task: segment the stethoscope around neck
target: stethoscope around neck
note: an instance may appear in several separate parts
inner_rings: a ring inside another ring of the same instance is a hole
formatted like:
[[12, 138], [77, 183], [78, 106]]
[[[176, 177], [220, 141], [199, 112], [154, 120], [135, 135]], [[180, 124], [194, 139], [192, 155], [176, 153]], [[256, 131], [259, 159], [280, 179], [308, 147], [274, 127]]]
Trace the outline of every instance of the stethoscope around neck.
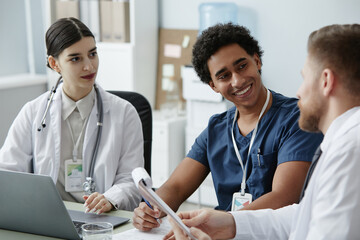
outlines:
[[[94, 174], [94, 168], [99, 147], [102, 132], [103, 118], [103, 104], [101, 96], [97, 85], [95, 84], [94, 83], [95, 92], [96, 90], [97, 102], [98, 117], [97, 126], [97, 133], [95, 145], [93, 150], [92, 157], [90, 164], [89, 174], [86, 178], [86, 180], [83, 184], [83, 189], [85, 193], [89, 195], [96, 191], [96, 185], [93, 178]], [[44, 113], [41, 120], [39, 128], [37, 129], [39, 132], [46, 128], [46, 118], [58, 86], [62, 81], [62, 77], [60, 77], [57, 81], [55, 85], [51, 90], [48, 99]], [[33, 164], [33, 171], [35, 170], [34, 165], [34, 161]]]

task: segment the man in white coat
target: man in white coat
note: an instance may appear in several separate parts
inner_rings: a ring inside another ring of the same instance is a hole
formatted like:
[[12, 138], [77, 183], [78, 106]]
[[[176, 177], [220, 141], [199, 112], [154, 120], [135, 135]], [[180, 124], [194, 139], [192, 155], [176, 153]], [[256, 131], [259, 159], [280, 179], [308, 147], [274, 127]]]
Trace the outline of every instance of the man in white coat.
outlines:
[[[268, 209], [252, 211], [223, 212], [212, 210], [202, 210], [180, 213], [181, 217], [186, 225], [190, 226], [192, 234], [201, 240], [213, 238], [218, 239], [234, 238], [239, 239], [294, 239], [298, 240], [311, 239], [359, 239], [360, 233], [359, 223], [360, 219], [360, 176], [359, 172], [360, 166], [360, 24], [351, 25], [334, 25], [321, 28], [310, 35], [308, 42], [308, 55], [302, 73], [304, 80], [297, 94], [299, 98], [300, 115], [299, 124], [302, 129], [312, 132], [321, 131], [325, 136], [320, 146], [318, 156], [314, 158], [304, 185], [302, 197], [299, 204], [295, 204], [275, 210]], [[176, 239], [186, 239], [183, 232], [172, 222]]]

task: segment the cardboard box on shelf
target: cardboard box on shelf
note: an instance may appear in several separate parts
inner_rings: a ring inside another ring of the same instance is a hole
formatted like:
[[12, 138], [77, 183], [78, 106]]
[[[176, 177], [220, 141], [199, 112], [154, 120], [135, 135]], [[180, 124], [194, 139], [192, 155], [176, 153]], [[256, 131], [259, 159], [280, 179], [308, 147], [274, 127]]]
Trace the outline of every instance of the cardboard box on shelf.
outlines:
[[130, 8], [128, 0], [117, 1], [101, 0], [100, 3], [100, 15], [101, 41], [106, 42], [130, 42], [130, 14], [129, 12]]
[[129, 19], [130, 21], [129, 14], [129, 1], [117, 1], [113, 2], [112, 14], [113, 20], [113, 41], [118, 42], [130, 42], [130, 24]]
[[113, 35], [112, 30], [112, 8], [113, 2], [110, 0], [101, 0], [100, 3], [100, 30], [101, 36], [100, 38], [102, 42], [111, 42], [113, 38], [112, 35]]
[[56, 19], [64, 18], [68, 17], [72, 17], [79, 18], [79, 2], [77, 1], [73, 1], [69, 0], [67, 1], [63, 1], [57, 0], [56, 3]]

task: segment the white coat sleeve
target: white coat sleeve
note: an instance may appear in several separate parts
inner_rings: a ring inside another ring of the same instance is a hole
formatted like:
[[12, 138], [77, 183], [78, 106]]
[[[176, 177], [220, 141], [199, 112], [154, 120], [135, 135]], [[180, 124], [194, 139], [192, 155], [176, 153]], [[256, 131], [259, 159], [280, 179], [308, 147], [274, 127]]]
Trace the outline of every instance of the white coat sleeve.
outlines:
[[281, 240], [290, 238], [289, 237], [292, 221], [297, 209], [298, 203], [275, 210], [270, 209], [254, 210], [247, 210], [241, 211], [231, 212], [235, 220], [236, 226], [236, 235], [234, 239], [270, 239], [268, 240], [275, 239]]
[[31, 104], [27, 103], [21, 110], [18, 114], [10, 128], [7, 136], [5, 140], [4, 144], [0, 150], [0, 169], [25, 172], [30, 172], [32, 168], [32, 161], [33, 157], [32, 152], [32, 129]]
[[132, 105], [128, 105], [125, 112], [124, 123], [121, 129], [113, 129], [113, 131], [122, 131], [121, 144], [121, 153], [119, 158], [119, 162], [113, 186], [108, 190], [104, 194], [107, 199], [114, 204], [116, 208], [131, 211], [138, 206], [141, 200], [141, 196], [133, 181], [131, 173], [133, 169], [144, 166], [143, 147], [143, 140], [142, 125], [138, 114], [136, 110]]

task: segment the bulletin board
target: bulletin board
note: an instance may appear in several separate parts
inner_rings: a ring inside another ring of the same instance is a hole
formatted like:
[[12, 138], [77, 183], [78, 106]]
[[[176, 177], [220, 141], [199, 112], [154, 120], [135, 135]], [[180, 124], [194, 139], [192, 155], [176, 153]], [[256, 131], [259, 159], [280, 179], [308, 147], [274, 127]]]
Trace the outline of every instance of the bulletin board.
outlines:
[[198, 30], [190, 30], [170, 29], [166, 29], [160, 28], [159, 33], [158, 61], [157, 74], [156, 98], [155, 109], [160, 109], [160, 105], [166, 101], [166, 91], [162, 89], [164, 88], [163, 79], [163, 70], [164, 64], [167, 65], [173, 66], [174, 80], [176, 81], [179, 88], [179, 93], [181, 101], [186, 102], [182, 97], [182, 87], [181, 70], [181, 66], [187, 65], [191, 65], [192, 52], [192, 48], [197, 38]]

